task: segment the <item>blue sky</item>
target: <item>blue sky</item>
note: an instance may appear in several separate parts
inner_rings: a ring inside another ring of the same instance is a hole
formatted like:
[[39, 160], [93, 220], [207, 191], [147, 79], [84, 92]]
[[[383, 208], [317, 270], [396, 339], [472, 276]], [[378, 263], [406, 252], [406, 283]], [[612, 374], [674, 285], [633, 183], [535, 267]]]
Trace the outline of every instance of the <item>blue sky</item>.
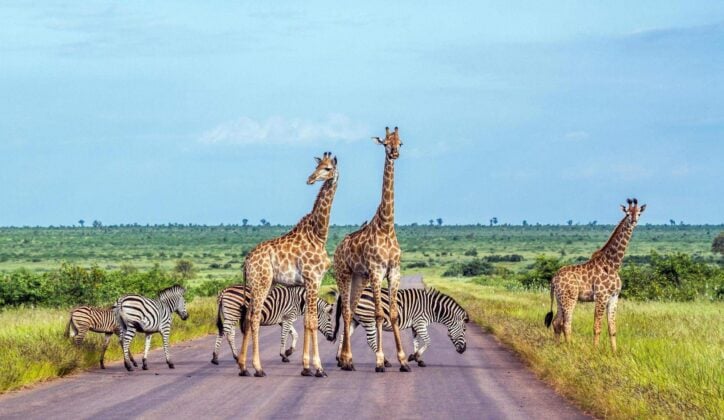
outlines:
[[56, 2], [0, 4], [0, 225], [70, 225], [82, 218], [107, 223], [239, 223], [242, 218], [291, 224], [309, 211], [317, 191], [304, 182], [315, 166], [312, 158], [330, 149], [339, 157], [340, 182], [332, 214], [332, 224], [359, 223], [370, 218], [379, 202], [384, 152], [369, 139], [384, 133], [385, 125], [399, 125], [404, 144], [396, 168], [396, 216], [399, 223], [423, 222], [441, 216], [446, 224], [485, 223], [494, 215], [503, 223], [616, 222], [620, 217], [618, 205], [632, 195], [649, 204], [641, 222], [724, 223], [724, 2], [559, 2], [554, 6], [532, 2], [409, 2], [366, 2], [342, 7], [335, 2], [277, 2], [273, 5], [134, 1], [130, 2]]

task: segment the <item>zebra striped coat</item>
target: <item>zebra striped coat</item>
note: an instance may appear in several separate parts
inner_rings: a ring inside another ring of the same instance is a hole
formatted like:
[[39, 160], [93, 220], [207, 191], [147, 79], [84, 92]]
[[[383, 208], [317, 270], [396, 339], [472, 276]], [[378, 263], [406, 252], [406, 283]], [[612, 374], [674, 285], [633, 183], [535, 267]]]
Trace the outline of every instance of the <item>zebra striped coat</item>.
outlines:
[[[431, 323], [440, 323], [446, 326], [448, 330], [448, 335], [458, 353], [463, 353], [466, 349], [465, 332], [469, 317], [466, 311], [450, 297], [434, 289], [419, 289], [399, 289], [397, 296], [399, 312], [399, 324], [400, 330], [412, 328], [414, 337], [413, 346], [414, 352], [409, 356], [408, 361], [417, 361], [419, 366], [425, 366], [422, 356], [430, 343], [430, 338], [426, 327]], [[358, 325], [362, 325], [366, 332], [368, 345], [373, 351], [377, 352], [377, 343], [374, 299], [372, 289], [365, 288], [353, 316], [350, 335]], [[384, 313], [383, 330], [392, 331], [389, 315], [389, 295], [387, 289], [382, 289], [382, 304]], [[338, 297], [337, 305], [335, 330], [333, 336], [333, 341], [338, 331], [341, 313], [341, 306]], [[338, 357], [343, 343], [339, 342]], [[389, 367], [389, 362], [385, 361], [385, 365]]]
[[[113, 334], [120, 335], [120, 330], [116, 322], [115, 316], [112, 308], [100, 308], [84, 305], [75, 308], [71, 310], [69, 319], [65, 333], [65, 337], [73, 337], [76, 345], [80, 345], [83, 341], [88, 331], [105, 334], [105, 337], [100, 356], [100, 367], [105, 370], [104, 359], [105, 353], [111, 338]], [[131, 354], [129, 356], [132, 363], [137, 366]]]
[[172, 316], [175, 311], [184, 321], [189, 317], [186, 310], [184, 297], [185, 289], [180, 286], [176, 285], [160, 291], [157, 300], [138, 295], [127, 295], [118, 299], [114, 307], [114, 312], [120, 330], [121, 342], [124, 354], [124, 363], [127, 370], [132, 371], [129, 348], [130, 342], [137, 332], [145, 332], [145, 346], [143, 358], [143, 369], [147, 370], [147, 357], [151, 342], [152, 333], [161, 333], [163, 342], [163, 347], [168, 367], [173, 369], [175, 365], [171, 362], [168, 347]]
[[[280, 355], [283, 362], [289, 362], [288, 356], [292, 354], [296, 346], [298, 335], [292, 324], [305, 312], [304, 307], [306, 300], [306, 289], [300, 285], [292, 287], [275, 287], [271, 289], [263, 304], [260, 325], [265, 326], [277, 324], [281, 326], [281, 336]], [[223, 289], [219, 294], [217, 301], [217, 321], [218, 333], [211, 362], [218, 365], [218, 353], [223, 337], [226, 336], [234, 358], [237, 359], [238, 355], [235, 345], [235, 325], [242, 319], [242, 326], [241, 330], [243, 335], [247, 307], [251, 293], [250, 288], [246, 285], [235, 285]], [[321, 299], [317, 299], [318, 329], [329, 340], [333, 333], [332, 314], [333, 306]], [[288, 335], [291, 335], [292, 339], [290, 347], [286, 348]]]

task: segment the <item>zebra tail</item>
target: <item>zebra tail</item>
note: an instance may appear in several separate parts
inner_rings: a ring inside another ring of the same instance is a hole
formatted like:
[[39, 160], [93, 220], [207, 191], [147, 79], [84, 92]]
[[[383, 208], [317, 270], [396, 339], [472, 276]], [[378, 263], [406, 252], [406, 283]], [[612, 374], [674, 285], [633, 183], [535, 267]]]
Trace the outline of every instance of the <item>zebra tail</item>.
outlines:
[[64, 333], [64, 337], [67, 338], [70, 336], [70, 331], [72, 320], [72, 314], [66, 326], [65, 332]]
[[550, 291], [551, 307], [550, 311], [546, 314], [544, 322], [546, 327], [550, 328], [553, 318], [553, 307], [554, 295], [553, 284], [551, 281]]
[[331, 341], [334, 342], [336, 341], [336, 338], [339, 331], [340, 322], [340, 318], [342, 313], [342, 298], [341, 294], [338, 294], [337, 297], [335, 307], [336, 305], [335, 312], [335, 325]]
[[223, 304], [220, 296], [217, 307], [217, 316], [216, 325], [218, 330], [218, 334], [219, 336], [223, 336], [223, 321], [222, 316]]

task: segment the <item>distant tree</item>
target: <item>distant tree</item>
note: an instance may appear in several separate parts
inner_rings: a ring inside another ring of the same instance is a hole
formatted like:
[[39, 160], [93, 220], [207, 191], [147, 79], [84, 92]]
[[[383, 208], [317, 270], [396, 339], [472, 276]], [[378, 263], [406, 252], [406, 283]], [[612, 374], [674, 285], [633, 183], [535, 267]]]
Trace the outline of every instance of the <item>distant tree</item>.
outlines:
[[491, 227], [498, 224], [498, 220], [497, 217], [492, 217], [490, 220], [490, 225]]
[[528, 220], [523, 220], [522, 223], [523, 226], [526, 227], [529, 225], [527, 221]]
[[418, 225], [418, 223], [416, 222], [414, 222], [409, 226], [413, 227], [417, 227]]
[[442, 218], [438, 218], [436, 219], [437, 223], [438, 226], [442, 226], [443, 222], [443, 219]]
[[572, 226], [573, 224], [573, 220], [568, 220], [567, 223], [568, 226]]
[[78, 224], [82, 227], [84, 227], [85, 221], [82, 219], [81, 218], [78, 222]]
[[99, 228], [103, 226], [101, 221], [97, 220], [95, 220], [92, 222], [92, 226], [95, 228]]
[[266, 219], [262, 218], [260, 221], [261, 226], [266, 226], [268, 222], [267, 221]]
[[195, 273], [194, 264], [189, 260], [182, 259], [177, 261], [174, 270], [180, 277], [187, 280], [193, 277]]
[[246, 227], [248, 223], [248, 219], [244, 218], [243, 220], [242, 218], [242, 224], [245, 228]]
[[671, 226], [675, 226], [676, 224], [675, 220], [674, 219], [670, 219], [669, 223], [670, 223]]
[[719, 254], [724, 256], [724, 231], [723, 231], [719, 233], [719, 235], [713, 240], [712, 247], [712, 252], [719, 253]]
[[429, 225], [432, 226], [434, 225], [434, 220], [432, 219], [429, 220]]

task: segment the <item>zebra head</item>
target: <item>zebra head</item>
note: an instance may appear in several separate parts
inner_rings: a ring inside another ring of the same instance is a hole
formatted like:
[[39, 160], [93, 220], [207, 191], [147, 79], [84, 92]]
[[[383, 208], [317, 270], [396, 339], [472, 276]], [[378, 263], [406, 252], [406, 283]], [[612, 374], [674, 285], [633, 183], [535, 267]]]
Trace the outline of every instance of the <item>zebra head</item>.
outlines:
[[184, 296], [186, 289], [179, 285], [175, 285], [166, 289], [165, 289], [159, 293], [159, 300], [167, 304], [170, 309], [178, 314], [182, 320], [187, 320], [189, 315], [186, 309]]
[[317, 302], [318, 322], [318, 329], [329, 341], [333, 341], [333, 326], [332, 319], [333, 305], [328, 303], [323, 299], [319, 298]]
[[449, 337], [455, 347], [456, 351], [461, 354], [465, 352], [466, 348], [466, 342], [465, 337], [466, 329], [466, 325], [469, 321], [469, 317], [466, 311], [452, 298], [434, 289], [425, 289], [432, 300], [434, 311], [434, 319], [447, 327]]
[[459, 317], [456, 316], [454, 320], [449, 324], [447, 325], [448, 329], [448, 335], [454, 345], [457, 352], [461, 354], [466, 351], [466, 342], [465, 337], [466, 329], [466, 325], [469, 321], [468, 315], [463, 310], [463, 315]]

